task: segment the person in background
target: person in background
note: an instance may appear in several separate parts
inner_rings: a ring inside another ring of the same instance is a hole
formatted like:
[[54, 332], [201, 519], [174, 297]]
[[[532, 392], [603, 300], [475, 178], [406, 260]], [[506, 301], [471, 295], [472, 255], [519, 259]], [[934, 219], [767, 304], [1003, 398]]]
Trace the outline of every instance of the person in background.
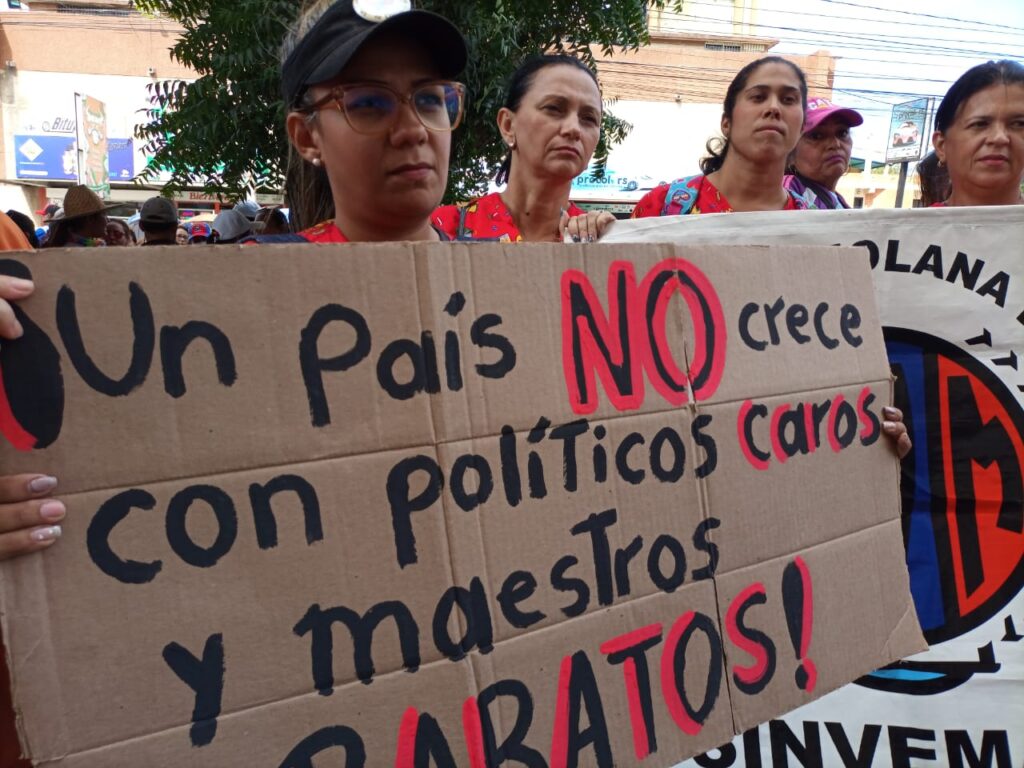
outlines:
[[288, 168], [292, 219], [308, 228], [296, 235], [259, 236], [258, 242], [308, 241], [319, 242], [440, 240], [443, 236], [431, 226], [430, 214], [440, 204], [447, 181], [451, 134], [462, 118], [464, 86], [452, 80], [465, 66], [468, 51], [460, 33], [448, 20], [420, 9], [399, 13], [379, 22], [362, 16], [351, 0], [317, 3], [303, 13], [282, 47], [282, 86], [288, 111], [286, 125], [293, 151]]
[[505, 104], [498, 112], [497, 124], [509, 151], [494, 181], [507, 187], [464, 204], [440, 207], [433, 215], [433, 223], [454, 240], [561, 241], [570, 218], [576, 217], [577, 239], [594, 240], [614, 218], [609, 212], [587, 214], [568, 200], [573, 180], [587, 168], [599, 140], [603, 111], [601, 94], [595, 74], [578, 58], [561, 54], [545, 54], [528, 58], [512, 75], [507, 88]]
[[969, 69], [949, 89], [936, 112], [933, 142], [939, 165], [947, 168], [951, 188], [947, 199], [933, 204], [940, 206], [971, 206], [1014, 205], [1023, 203], [1022, 186], [1024, 182], [1024, 65], [1011, 60], [989, 61]]
[[42, 247], [46, 248], [63, 247], [90, 247], [105, 246], [105, 241], [107, 220], [106, 211], [109, 207], [94, 192], [84, 185], [74, 185], [68, 189], [63, 206], [63, 215], [50, 221], [49, 233]]
[[209, 244], [227, 244], [236, 243], [251, 235], [253, 230], [253, 224], [237, 207], [222, 211], [217, 215], [212, 224], [212, 234], [208, 240]]
[[[32, 249], [32, 245], [22, 227], [11, 215], [0, 212], [0, 251], [27, 251]], [[4, 311], [10, 306], [0, 306], [0, 335], [7, 329], [12, 328], [10, 321], [14, 314], [6, 315]], [[14, 211], [24, 218], [29, 219], [24, 214]], [[5, 301], [0, 301], [0, 305], [6, 305]]]
[[250, 200], [245, 200], [235, 204], [233, 209], [244, 216], [250, 223], [255, 222], [261, 210], [260, 204]]
[[175, 203], [166, 197], [156, 196], [148, 199], [144, 202], [140, 212], [139, 224], [144, 234], [145, 238], [143, 245], [147, 246], [160, 245], [177, 245], [178, 213]]
[[108, 220], [106, 231], [106, 241], [108, 246], [132, 246], [136, 245], [136, 241], [135, 236], [128, 224], [122, 219], [112, 218]]
[[850, 208], [849, 204], [836, 190], [837, 182], [848, 171], [853, 143], [851, 128], [863, 124], [863, 116], [855, 110], [838, 106], [824, 98], [812, 98], [808, 102], [802, 135], [791, 157], [788, 174], [784, 179], [784, 187], [803, 198], [808, 208], [827, 209]]
[[188, 226], [184, 224], [179, 224], [176, 231], [175, 240], [176, 244], [181, 245], [187, 245], [190, 237], [190, 231]]
[[36, 233], [36, 229], [33, 221], [25, 214], [13, 209], [7, 211], [7, 217], [22, 231], [32, 248], [39, 248], [39, 240]]
[[187, 225], [189, 233], [188, 245], [203, 244], [208, 242], [212, 235], [212, 230], [211, 225], [205, 222], [193, 222]]
[[36, 214], [41, 215], [43, 224], [48, 224], [55, 218], [59, 217], [62, 213], [62, 209], [60, 205], [56, 203], [48, 203], [43, 209], [36, 211]]
[[638, 202], [632, 214], [633, 218], [688, 214], [806, 209], [807, 205], [803, 198], [782, 186], [788, 157], [801, 137], [804, 123], [807, 91], [806, 79], [801, 69], [790, 61], [776, 56], [768, 56], [750, 63], [739, 71], [727, 89], [721, 121], [722, 138], [709, 140], [707, 147], [709, 155], [700, 162], [702, 174], [685, 178], [656, 187]]
[[261, 227], [259, 234], [270, 235], [274, 235], [287, 234], [290, 230], [289, 222], [287, 217], [280, 207], [263, 208], [256, 217], [255, 224]]
[[933, 149], [919, 162], [916, 171], [918, 176], [921, 193], [921, 207], [929, 207], [946, 200], [950, 191], [949, 177], [946, 167], [940, 164], [936, 154]]

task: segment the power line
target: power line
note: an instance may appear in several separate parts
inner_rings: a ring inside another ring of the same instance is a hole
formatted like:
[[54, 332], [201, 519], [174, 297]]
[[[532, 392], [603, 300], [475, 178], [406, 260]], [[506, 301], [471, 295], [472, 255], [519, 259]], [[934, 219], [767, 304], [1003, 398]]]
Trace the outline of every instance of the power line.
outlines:
[[[816, 13], [805, 10], [791, 10], [779, 8], [769, 8], [761, 6], [760, 10], [767, 13], [784, 13], [788, 15], [798, 15], [804, 18], [821, 18], [833, 22], [837, 20], [849, 20], [849, 22], [873, 22], [877, 20], [864, 16], [849, 16], [832, 13]], [[966, 30], [970, 32], [983, 32], [987, 34], [1008, 35], [1019, 37], [1024, 34], [1024, 28], [989, 25], [984, 22], [971, 22], [965, 19], [954, 19], [943, 16], [933, 16], [961, 24], [978, 24], [986, 27], [995, 26], [995, 30]], [[914, 26], [929, 29], [957, 31], [965, 31], [962, 26], [952, 26], [932, 24], [925, 22], [913, 22]], [[699, 5], [707, 7], [721, 7], [716, 3], [699, 0], [686, 0], [685, 5]], [[716, 23], [714, 19], [702, 17], [699, 17], [711, 24]], [[675, 15], [682, 15], [686, 11], [673, 11]], [[858, 8], [866, 8], [871, 6], [862, 6], [848, 3]], [[750, 26], [759, 27], [763, 25], [758, 24]], [[911, 11], [899, 11], [906, 14]], [[732, 24], [730, 21], [722, 24]]]
[[[939, 55], [966, 58], [989, 57], [993, 52], [952, 47], [935, 46], [933, 41], [926, 44], [914, 42], [909, 38], [871, 33], [856, 33], [828, 32], [823, 35], [838, 38], [836, 44], [859, 50], [880, 50], [886, 52], [903, 52], [924, 55]], [[819, 31], [805, 28], [758, 24], [759, 29], [778, 30], [800, 34], [814, 34]], [[796, 37], [790, 38], [785, 42], [801, 42], [815, 44], [822, 44], [822, 39], [818, 37], [812, 39]], [[708, 22], [705, 18], [692, 14], [679, 14], [684, 17], [696, 21]], [[940, 42], [957, 43], [966, 41], [937, 38]], [[706, 30], [694, 29], [697, 34], [716, 34]]]
[[961, 23], [972, 24], [999, 29], [1011, 29], [1024, 32], [1024, 28], [1015, 27], [972, 20], [943, 16], [921, 12], [908, 11], [900, 9], [891, 9], [874, 6], [864, 5], [846, 0], [821, 0], [824, 2], [831, 4], [850, 6], [861, 9], [880, 11], [888, 13], [896, 13], [918, 17], [928, 18]]

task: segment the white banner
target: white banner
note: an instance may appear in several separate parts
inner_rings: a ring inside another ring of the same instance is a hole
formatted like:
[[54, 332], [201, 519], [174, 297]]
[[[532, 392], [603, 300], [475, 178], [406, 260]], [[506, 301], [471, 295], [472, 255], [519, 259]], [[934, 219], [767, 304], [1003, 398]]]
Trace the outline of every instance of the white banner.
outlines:
[[[869, 251], [896, 389], [914, 444], [903, 470], [904, 537], [916, 609], [932, 649], [863, 679], [683, 765], [707, 767], [857, 766], [874, 768], [922, 766], [1017, 768], [1024, 764], [1024, 356], [1024, 206], [899, 211], [811, 211], [676, 217], [619, 222], [604, 242], [762, 243], [861, 245]], [[789, 334], [799, 338], [818, 332], [813, 308], [793, 309], [780, 300], [752, 315], [761, 321], [728, 330], [771, 344]]]

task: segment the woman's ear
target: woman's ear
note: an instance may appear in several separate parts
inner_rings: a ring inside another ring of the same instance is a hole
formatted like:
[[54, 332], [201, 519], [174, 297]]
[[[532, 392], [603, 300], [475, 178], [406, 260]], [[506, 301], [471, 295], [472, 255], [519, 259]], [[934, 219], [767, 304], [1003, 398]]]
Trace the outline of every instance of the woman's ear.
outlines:
[[317, 134], [312, 127], [312, 123], [305, 114], [293, 111], [288, 114], [286, 121], [286, 129], [291, 143], [302, 158], [311, 163], [315, 160], [319, 160], [321, 156]]
[[729, 118], [723, 112], [720, 122], [720, 130], [723, 136], [727, 139], [729, 139], [729, 134], [731, 126], [731, 122]]
[[944, 164], [946, 160], [946, 156], [944, 144], [945, 142], [945, 138], [943, 133], [939, 131], [935, 131], [932, 138], [932, 142], [935, 152], [940, 164]]
[[514, 128], [515, 122], [515, 113], [507, 108], [502, 107], [497, 114], [497, 125], [506, 145], [511, 146], [515, 143], [515, 132]]

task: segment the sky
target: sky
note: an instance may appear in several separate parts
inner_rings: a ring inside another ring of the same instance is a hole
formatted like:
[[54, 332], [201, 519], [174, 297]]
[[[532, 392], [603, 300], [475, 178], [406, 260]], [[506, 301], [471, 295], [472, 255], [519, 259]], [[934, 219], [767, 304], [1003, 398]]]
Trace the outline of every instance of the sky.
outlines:
[[[1011, 58], [1024, 63], [1024, 0], [902, 0], [759, 0], [759, 33], [781, 40], [772, 52], [802, 54], [825, 49], [838, 58], [832, 100], [857, 109], [866, 117], [865, 125], [856, 131], [856, 154], [880, 159], [887, 142], [892, 105], [922, 96], [935, 96], [936, 104], [956, 78], [972, 65], [996, 58]], [[686, 12], [698, 14], [702, 5], [712, 6], [716, 0], [694, 0], [686, 3]]]

